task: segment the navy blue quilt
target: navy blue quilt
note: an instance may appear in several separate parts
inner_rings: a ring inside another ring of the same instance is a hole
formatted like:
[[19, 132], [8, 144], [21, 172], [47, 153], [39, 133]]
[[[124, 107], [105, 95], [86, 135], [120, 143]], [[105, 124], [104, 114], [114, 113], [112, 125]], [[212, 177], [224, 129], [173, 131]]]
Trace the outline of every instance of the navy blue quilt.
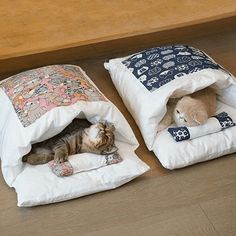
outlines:
[[142, 51], [131, 56], [127, 59], [122, 62], [133, 74], [146, 88], [148, 90], [152, 92], [164, 85], [175, 79], [194, 72], [205, 69], [224, 69], [205, 54], [205, 53], [197, 49], [190, 46], [184, 45], [173, 45], [171, 46], [167, 46], [152, 48]]

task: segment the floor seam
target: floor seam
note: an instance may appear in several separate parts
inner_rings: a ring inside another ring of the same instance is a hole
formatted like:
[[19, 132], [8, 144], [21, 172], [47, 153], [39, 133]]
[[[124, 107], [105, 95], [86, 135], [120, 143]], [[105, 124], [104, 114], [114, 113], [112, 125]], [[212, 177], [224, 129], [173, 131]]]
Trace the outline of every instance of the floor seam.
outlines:
[[217, 229], [216, 229], [214, 225], [210, 219], [207, 214], [202, 207], [200, 203], [198, 204], [204, 215], [205, 215], [207, 219], [210, 223], [217, 234], [219, 236], [220, 236], [220, 234]]

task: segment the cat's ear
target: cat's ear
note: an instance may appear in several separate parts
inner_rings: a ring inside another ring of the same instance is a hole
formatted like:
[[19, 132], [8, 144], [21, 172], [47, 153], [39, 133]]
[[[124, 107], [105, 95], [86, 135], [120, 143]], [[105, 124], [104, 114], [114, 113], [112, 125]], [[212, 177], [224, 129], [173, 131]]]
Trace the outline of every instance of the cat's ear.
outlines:
[[198, 124], [200, 125], [201, 124], [205, 123], [207, 121], [208, 117], [207, 113], [205, 112], [197, 112], [194, 116], [194, 121]]
[[115, 127], [113, 123], [105, 121], [106, 128], [107, 132], [109, 129], [110, 132], [114, 132], [115, 131]]

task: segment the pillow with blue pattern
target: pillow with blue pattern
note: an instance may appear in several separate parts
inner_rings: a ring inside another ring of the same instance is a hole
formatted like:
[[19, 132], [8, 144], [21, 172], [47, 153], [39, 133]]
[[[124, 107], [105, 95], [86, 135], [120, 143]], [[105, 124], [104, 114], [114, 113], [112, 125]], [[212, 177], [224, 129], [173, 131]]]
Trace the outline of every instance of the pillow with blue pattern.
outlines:
[[172, 136], [176, 142], [178, 142], [186, 140], [193, 139], [209, 134], [213, 133], [218, 132], [224, 129], [235, 126], [235, 124], [231, 117], [225, 112], [221, 112], [221, 113], [213, 117], [209, 118], [207, 122], [204, 124], [198, 126], [192, 127], [176, 127], [168, 128], [168, 131]]

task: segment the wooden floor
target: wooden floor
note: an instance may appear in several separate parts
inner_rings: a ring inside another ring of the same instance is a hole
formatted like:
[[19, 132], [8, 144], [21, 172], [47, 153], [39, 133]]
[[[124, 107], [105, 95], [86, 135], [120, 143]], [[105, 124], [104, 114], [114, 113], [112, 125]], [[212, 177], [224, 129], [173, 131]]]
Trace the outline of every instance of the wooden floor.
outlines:
[[[139, 131], [134, 121], [124, 106], [103, 66], [104, 59], [83, 60], [74, 62], [82, 67], [104, 93], [123, 113], [132, 127], [140, 143], [137, 153], [141, 159], [151, 166], [151, 170], [141, 177], [117, 189], [96, 194], [60, 203], [30, 208], [17, 208], [16, 203], [16, 193], [6, 185], [2, 177], [0, 177], [0, 235], [4, 236], [25, 235], [74, 235], [78, 236], [107, 235], [130, 235], [163, 235], [168, 236], [172, 235], [187, 236], [213, 235], [230, 236], [236, 236], [236, 155], [234, 154], [214, 160], [174, 171], [165, 170], [161, 165], [153, 153], [149, 152], [145, 146]], [[187, 43], [204, 50], [227, 69], [236, 75], [236, 30], [205, 37], [197, 37], [193, 39], [181, 40], [182, 43]], [[180, 43], [177, 38], [172, 41]]]

